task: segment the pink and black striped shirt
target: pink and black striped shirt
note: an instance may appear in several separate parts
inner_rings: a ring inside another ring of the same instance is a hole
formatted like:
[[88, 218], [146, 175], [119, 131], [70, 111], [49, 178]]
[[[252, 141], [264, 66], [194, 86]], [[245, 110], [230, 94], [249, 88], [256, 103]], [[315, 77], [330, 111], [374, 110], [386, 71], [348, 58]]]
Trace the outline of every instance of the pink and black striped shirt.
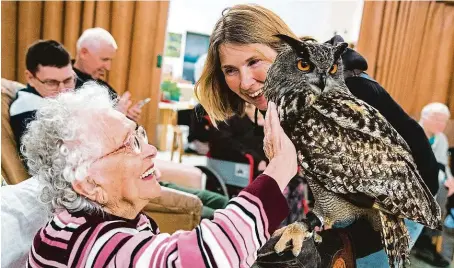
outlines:
[[288, 213], [287, 203], [274, 179], [262, 174], [236, 197], [231, 200], [225, 210], [216, 210], [213, 221], [203, 220], [200, 225], [191, 231], [179, 231], [171, 235], [167, 234], [160, 234], [156, 223], [141, 212], [134, 220], [129, 220], [108, 214], [96, 215], [83, 212], [73, 212], [63, 211], [55, 215], [44, 227], [39, 230], [34, 239], [28, 260], [28, 267], [249, 267], [254, 263], [258, 251], [268, 239]]

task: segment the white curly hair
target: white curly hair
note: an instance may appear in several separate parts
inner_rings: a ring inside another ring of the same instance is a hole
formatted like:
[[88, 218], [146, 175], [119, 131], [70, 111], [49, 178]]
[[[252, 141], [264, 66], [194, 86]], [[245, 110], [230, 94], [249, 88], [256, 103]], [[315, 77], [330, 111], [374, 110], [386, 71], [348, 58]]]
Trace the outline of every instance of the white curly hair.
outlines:
[[423, 107], [422, 111], [421, 112], [421, 119], [425, 119], [435, 113], [443, 114], [450, 118], [451, 115], [449, 109], [445, 104], [437, 102], [432, 102], [434, 103], [430, 103]]
[[76, 91], [63, 93], [54, 98], [45, 98], [46, 104], [36, 112], [36, 119], [30, 122], [22, 138], [21, 150], [26, 160], [30, 175], [34, 176], [41, 180], [45, 185], [40, 196], [41, 201], [48, 204], [51, 213], [64, 208], [70, 211], [77, 211], [84, 210], [88, 211], [101, 209], [100, 205], [81, 196], [73, 190], [71, 182], [86, 178], [88, 169], [93, 160], [101, 155], [102, 146], [95, 133], [89, 133], [90, 125], [99, 123], [91, 115], [106, 112], [115, 108], [115, 101], [112, 101], [106, 88], [94, 82], [88, 82]]

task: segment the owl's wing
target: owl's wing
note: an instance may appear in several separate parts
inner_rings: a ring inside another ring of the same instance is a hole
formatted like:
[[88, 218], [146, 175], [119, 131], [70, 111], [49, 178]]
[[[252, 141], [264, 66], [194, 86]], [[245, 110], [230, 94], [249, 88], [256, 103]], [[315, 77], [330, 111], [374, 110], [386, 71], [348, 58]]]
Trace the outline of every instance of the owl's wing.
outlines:
[[417, 221], [429, 226], [438, 227], [439, 222], [440, 210], [420, 176], [415, 165], [410, 151], [406, 143], [388, 122], [372, 107], [356, 99], [343, 96], [335, 99], [319, 99], [305, 115], [297, 122], [303, 126], [292, 131], [292, 138], [299, 152], [300, 163], [307, 172], [328, 190], [341, 194], [350, 194], [362, 193], [374, 199], [376, 204], [382, 209], [397, 215]]

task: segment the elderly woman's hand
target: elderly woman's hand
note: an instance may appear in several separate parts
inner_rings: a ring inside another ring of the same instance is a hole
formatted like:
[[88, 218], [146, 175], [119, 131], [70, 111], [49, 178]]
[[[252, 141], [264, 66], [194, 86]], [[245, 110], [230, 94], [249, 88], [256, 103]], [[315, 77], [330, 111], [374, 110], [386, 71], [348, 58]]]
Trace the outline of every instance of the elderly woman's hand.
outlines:
[[270, 161], [269, 164], [263, 173], [275, 179], [282, 192], [289, 182], [295, 175], [297, 171], [297, 159], [295, 147], [280, 125], [279, 118], [277, 111], [276, 106], [273, 102], [269, 102], [265, 120], [265, 124], [264, 129], [265, 133], [264, 142], [264, 150], [266, 155]]

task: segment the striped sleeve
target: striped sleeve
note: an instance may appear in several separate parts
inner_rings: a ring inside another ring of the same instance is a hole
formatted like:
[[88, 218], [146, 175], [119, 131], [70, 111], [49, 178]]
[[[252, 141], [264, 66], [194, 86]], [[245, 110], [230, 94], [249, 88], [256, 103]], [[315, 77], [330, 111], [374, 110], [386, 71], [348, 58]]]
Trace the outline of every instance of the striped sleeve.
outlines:
[[[279, 224], [288, 214], [288, 206], [275, 181], [267, 176], [262, 176], [257, 179], [237, 197], [232, 199], [225, 209], [217, 210], [212, 221], [204, 219], [197, 228], [191, 231], [180, 231], [173, 234], [159, 234], [150, 238], [141, 233], [133, 236], [126, 242], [122, 246], [117, 252], [111, 263], [117, 267], [233, 267], [250, 267], [254, 262], [257, 256], [257, 252], [270, 237], [270, 235]], [[266, 200], [262, 200], [266, 196]]]
[[272, 178], [265, 176], [259, 176], [254, 182], [240, 193], [238, 197], [232, 199], [224, 210], [216, 210], [213, 221], [203, 220], [200, 225], [191, 231], [178, 231], [172, 235], [166, 234], [158, 234], [157, 227], [142, 214], [135, 225], [128, 225], [122, 220], [102, 220], [93, 225], [93, 219], [72, 214], [65, 212], [58, 215], [36, 235], [28, 260], [28, 267], [181, 267], [250, 267], [254, 262], [257, 256], [257, 252], [265, 243], [280, 223], [288, 215], [288, 205], [277, 184]]

